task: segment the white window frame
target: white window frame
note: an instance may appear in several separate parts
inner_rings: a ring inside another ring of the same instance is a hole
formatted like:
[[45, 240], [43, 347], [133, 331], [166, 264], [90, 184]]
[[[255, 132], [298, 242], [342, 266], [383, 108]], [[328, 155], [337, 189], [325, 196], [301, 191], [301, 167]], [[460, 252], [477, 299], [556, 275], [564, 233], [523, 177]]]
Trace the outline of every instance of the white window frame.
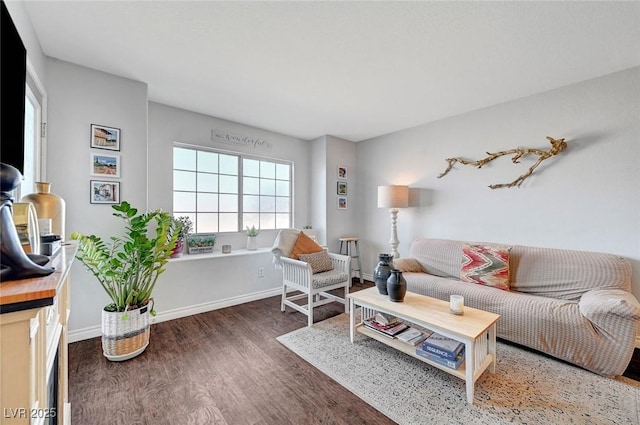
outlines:
[[[46, 181], [46, 129], [47, 107], [47, 95], [43, 85], [38, 76], [33, 65], [27, 55], [27, 73], [25, 95], [30, 101], [36, 105], [35, 112], [35, 136], [33, 140], [24, 140], [26, 152], [28, 142], [33, 150], [33, 175], [27, 176], [23, 176], [23, 181], [28, 181], [32, 183], [40, 181]], [[35, 187], [26, 187], [21, 184], [17, 189], [17, 200], [26, 195], [35, 191]]]
[[[243, 215], [245, 214], [243, 203], [244, 189], [244, 185], [243, 160], [245, 159], [268, 162], [278, 164], [284, 164], [289, 166], [289, 193], [288, 197], [289, 201], [289, 221], [287, 225], [283, 227], [269, 228], [260, 228], [260, 230], [277, 230], [285, 228], [291, 228], [294, 220], [294, 165], [293, 161], [258, 155], [254, 155], [242, 152], [192, 145], [174, 141], [173, 148], [177, 148], [188, 149], [196, 151], [209, 152], [224, 155], [230, 155], [238, 158], [238, 207], [237, 216], [238, 228], [233, 231], [217, 231], [212, 233], [234, 233], [243, 232], [245, 228], [244, 219]], [[173, 195], [177, 192], [185, 192], [181, 190], [177, 191], [172, 187], [172, 209], [174, 216], [185, 215], [196, 216], [198, 212], [197, 199], [196, 200], [196, 211], [187, 211], [177, 210], [175, 205], [173, 205]], [[179, 171], [198, 171], [192, 170], [177, 169], [172, 165], [172, 172]], [[193, 220], [194, 224], [193, 232], [197, 232], [197, 220]], [[172, 148], [172, 164], [174, 161]], [[194, 193], [198, 194], [197, 187]], [[224, 173], [216, 173], [219, 175], [224, 175]], [[258, 216], [263, 212], [257, 212]], [[251, 214], [254, 212], [249, 212], [246, 214]]]

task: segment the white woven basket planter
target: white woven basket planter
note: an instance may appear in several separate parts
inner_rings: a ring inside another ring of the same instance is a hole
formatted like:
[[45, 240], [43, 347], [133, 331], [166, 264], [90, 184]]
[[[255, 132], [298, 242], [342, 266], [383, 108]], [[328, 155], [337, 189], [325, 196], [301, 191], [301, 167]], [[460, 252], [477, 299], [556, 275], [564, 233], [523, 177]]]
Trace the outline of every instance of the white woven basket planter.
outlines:
[[106, 358], [112, 361], [123, 361], [134, 357], [142, 353], [146, 348], [149, 342], [150, 328], [150, 313], [151, 307], [148, 305], [141, 308], [124, 312], [112, 312], [102, 311], [102, 341], [103, 353]]

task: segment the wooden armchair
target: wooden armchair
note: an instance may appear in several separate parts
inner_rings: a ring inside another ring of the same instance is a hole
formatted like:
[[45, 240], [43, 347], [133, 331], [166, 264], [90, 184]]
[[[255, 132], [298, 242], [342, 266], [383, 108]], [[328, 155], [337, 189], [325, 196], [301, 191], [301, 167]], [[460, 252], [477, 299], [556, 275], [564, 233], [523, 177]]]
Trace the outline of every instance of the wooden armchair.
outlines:
[[[313, 308], [332, 302], [339, 302], [344, 304], [345, 312], [349, 312], [348, 300], [347, 300], [350, 283], [350, 256], [328, 253], [333, 265], [333, 270], [314, 274], [310, 265], [306, 262], [286, 257], [280, 257], [283, 274], [283, 283], [281, 307], [281, 311], [285, 311], [286, 305], [308, 316], [308, 326], [313, 326]], [[327, 292], [339, 288], [344, 288], [344, 297]], [[303, 305], [298, 304], [293, 301], [307, 298], [307, 303]], [[300, 291], [300, 294], [287, 295], [291, 291]]]

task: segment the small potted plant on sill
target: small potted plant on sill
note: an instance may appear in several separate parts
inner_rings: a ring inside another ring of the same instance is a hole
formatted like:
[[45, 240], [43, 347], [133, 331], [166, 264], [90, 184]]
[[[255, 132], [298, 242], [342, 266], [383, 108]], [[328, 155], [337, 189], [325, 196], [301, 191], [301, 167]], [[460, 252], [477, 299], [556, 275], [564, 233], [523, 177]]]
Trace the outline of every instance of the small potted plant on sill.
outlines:
[[180, 257], [184, 250], [184, 246], [186, 241], [187, 235], [191, 232], [192, 228], [192, 222], [188, 216], [180, 216], [176, 217], [171, 217], [173, 222], [175, 230], [178, 234], [176, 245], [172, 253], [171, 257], [174, 258]]
[[247, 225], [246, 229], [247, 239], [247, 250], [257, 250], [257, 237], [259, 233], [259, 229], [257, 229], [253, 226], [249, 227]]
[[152, 292], [159, 276], [163, 272], [175, 246], [179, 233], [175, 222], [169, 214], [160, 210], [141, 213], [124, 200], [121, 204], [111, 206], [116, 211], [112, 214], [124, 221], [125, 232], [123, 236], [110, 236], [111, 242], [107, 243], [101, 237], [73, 232], [71, 238], [79, 241], [77, 258], [96, 278], [112, 301], [102, 310], [102, 341], [103, 353], [106, 358], [113, 361], [127, 360], [140, 354], [146, 349], [149, 341], [149, 317], [154, 315]]

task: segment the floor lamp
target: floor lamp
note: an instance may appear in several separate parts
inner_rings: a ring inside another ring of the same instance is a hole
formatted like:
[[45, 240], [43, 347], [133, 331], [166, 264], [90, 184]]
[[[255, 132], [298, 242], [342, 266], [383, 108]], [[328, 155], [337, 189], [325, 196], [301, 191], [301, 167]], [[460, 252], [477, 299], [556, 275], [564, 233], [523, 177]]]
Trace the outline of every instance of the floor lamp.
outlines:
[[408, 207], [409, 190], [408, 186], [396, 185], [391, 185], [387, 186], [378, 186], [378, 208], [389, 208], [391, 217], [391, 235], [390, 244], [392, 249], [390, 254], [395, 258], [399, 258], [398, 246], [399, 242], [397, 235], [397, 216], [399, 209]]

